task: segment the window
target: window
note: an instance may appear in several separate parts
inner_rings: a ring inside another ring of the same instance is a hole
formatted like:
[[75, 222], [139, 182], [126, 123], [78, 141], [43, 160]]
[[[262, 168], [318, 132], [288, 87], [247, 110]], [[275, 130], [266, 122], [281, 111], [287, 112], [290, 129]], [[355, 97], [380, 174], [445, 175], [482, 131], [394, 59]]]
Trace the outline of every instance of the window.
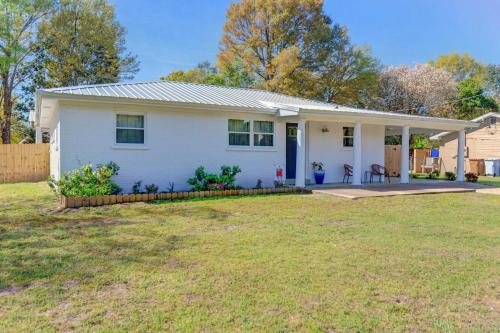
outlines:
[[228, 123], [229, 141], [229, 146], [250, 146], [250, 121], [242, 120], [229, 119]]
[[229, 146], [235, 146], [274, 147], [274, 122], [270, 121], [253, 121], [247, 120], [229, 119], [228, 124]]
[[352, 127], [343, 127], [343, 147], [353, 147], [354, 139], [353, 134], [354, 136], [354, 128]]
[[272, 147], [274, 140], [274, 123], [271, 121], [253, 121], [254, 139], [254, 146], [261, 146]]
[[116, 144], [144, 144], [144, 115], [132, 115], [118, 114], [116, 117]]

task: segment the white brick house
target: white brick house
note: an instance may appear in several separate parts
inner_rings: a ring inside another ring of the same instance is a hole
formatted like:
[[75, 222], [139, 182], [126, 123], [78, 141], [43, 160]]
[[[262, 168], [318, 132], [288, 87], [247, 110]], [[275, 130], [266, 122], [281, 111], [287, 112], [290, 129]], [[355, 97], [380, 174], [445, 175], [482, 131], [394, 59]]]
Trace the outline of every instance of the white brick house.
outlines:
[[[353, 165], [353, 185], [360, 184], [364, 173], [374, 163], [384, 165], [384, 138], [387, 133], [401, 133], [403, 137], [403, 156], [408, 153], [409, 132], [437, 133], [441, 131], [457, 131], [460, 138], [466, 128], [478, 126], [477, 124], [465, 121], [407, 115], [352, 108], [257, 90], [164, 81], [153, 82], [112, 84], [39, 90], [36, 95], [36, 109], [32, 115], [37, 131], [37, 141], [41, 140], [42, 131], [50, 132], [51, 174], [57, 178], [62, 174], [87, 163], [105, 163], [112, 160], [122, 168], [116, 180], [126, 193], [136, 181], [141, 180], [145, 183], [156, 183], [162, 191], [173, 181], [177, 190], [189, 188], [186, 182], [197, 166], [204, 165], [208, 171], [217, 171], [221, 165], [239, 165], [243, 171], [238, 177], [239, 186], [253, 187], [260, 178], [266, 186], [271, 186], [275, 175], [275, 165], [282, 166], [288, 179], [301, 187], [313, 179], [311, 163], [316, 161], [325, 163], [326, 183], [342, 182], [344, 172], [343, 164]], [[408, 182], [407, 158], [402, 157], [401, 183]], [[458, 171], [463, 170], [463, 151], [457, 163]], [[458, 179], [463, 180], [459, 172]]]

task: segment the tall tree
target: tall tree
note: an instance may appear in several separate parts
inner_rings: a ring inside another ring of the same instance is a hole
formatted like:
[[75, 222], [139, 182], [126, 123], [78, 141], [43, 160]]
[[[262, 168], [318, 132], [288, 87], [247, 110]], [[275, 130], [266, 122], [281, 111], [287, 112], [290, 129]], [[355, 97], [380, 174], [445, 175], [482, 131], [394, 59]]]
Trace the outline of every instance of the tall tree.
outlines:
[[133, 78], [134, 74], [138, 71], [138, 60], [125, 50], [125, 30], [116, 19], [115, 11], [113, 5], [104, 0], [60, 0], [52, 14], [41, 22], [37, 37], [37, 42], [40, 48], [39, 55], [35, 60], [42, 64], [37, 68], [43, 72], [38, 74], [38, 80], [43, 79], [45, 87], [73, 86], [77, 85], [110, 83]]
[[493, 97], [485, 96], [484, 91], [480, 84], [475, 79], [470, 78], [462, 81], [457, 85], [458, 95], [456, 106], [458, 117], [462, 119], [472, 119], [485, 113], [498, 110], [498, 106]]
[[350, 43], [346, 28], [332, 23], [332, 19], [323, 13], [323, 0], [244, 0], [238, 3], [233, 3], [228, 10], [218, 59], [221, 64], [237, 61], [242, 63], [246, 71], [255, 77], [257, 86], [272, 91], [276, 91], [294, 95], [354, 105], [361, 105], [362, 96], [370, 94], [370, 90], [377, 86], [378, 61], [370, 56], [368, 49], [356, 47]]
[[294, 85], [297, 81], [310, 82], [310, 70], [316, 66], [320, 57], [326, 58], [328, 48], [322, 47], [327, 43], [330, 36], [330, 18], [323, 13], [323, 1], [319, 0], [243, 0], [238, 3], [232, 3], [227, 12], [227, 19], [225, 24], [218, 57], [219, 63], [224, 64], [240, 61], [247, 72], [254, 74], [260, 87], [273, 91], [285, 91], [291, 86], [291, 90], [297, 89]]
[[480, 63], [472, 57], [467, 53], [461, 55], [455, 52], [446, 55], [442, 55], [438, 57], [435, 61], [428, 62], [435, 67], [446, 71], [450, 73], [457, 82], [467, 79], [473, 79], [480, 83], [482, 82], [484, 77], [485, 71], [485, 66]]
[[39, 20], [47, 14], [52, 7], [52, 1], [48, 0], [2, 0], [0, 11], [0, 85], [2, 111], [1, 122], [2, 142], [5, 144], [11, 143], [11, 133], [12, 117], [14, 102], [14, 91], [18, 86], [26, 77], [28, 71], [24, 70], [25, 65], [34, 51], [35, 47], [35, 33]]
[[332, 102], [360, 107], [366, 107], [369, 102], [376, 93], [378, 78], [380, 67], [379, 61], [370, 55], [370, 51], [368, 47], [359, 47], [352, 45], [347, 33], [347, 29], [336, 25], [332, 27], [332, 38], [330, 38], [330, 45], [328, 57], [320, 65], [314, 76], [316, 77], [315, 82], [319, 83], [318, 90], [318, 97], [328, 102]]
[[491, 96], [495, 99], [497, 103], [500, 103], [500, 65], [491, 64], [486, 67], [486, 72], [484, 82], [484, 87], [487, 94]]
[[403, 66], [385, 68], [380, 75], [378, 96], [373, 103], [372, 107], [387, 111], [399, 112], [410, 114], [450, 117], [455, 116], [452, 104], [456, 97], [456, 84], [449, 73], [426, 64], [413, 67]]

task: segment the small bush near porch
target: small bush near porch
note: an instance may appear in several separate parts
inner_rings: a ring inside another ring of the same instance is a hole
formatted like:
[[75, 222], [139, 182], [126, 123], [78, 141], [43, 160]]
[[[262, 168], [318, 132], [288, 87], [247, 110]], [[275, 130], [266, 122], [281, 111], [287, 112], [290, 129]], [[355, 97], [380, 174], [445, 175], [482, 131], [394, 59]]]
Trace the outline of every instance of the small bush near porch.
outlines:
[[499, 331], [500, 225], [498, 219], [500, 197], [473, 193], [372, 198], [355, 201], [321, 195], [279, 195], [153, 203], [138, 203], [58, 212], [56, 199], [45, 184], [0, 185], [0, 332], [37, 331], [249, 331], [255, 332], [288, 331], [337, 332], [342, 331]]

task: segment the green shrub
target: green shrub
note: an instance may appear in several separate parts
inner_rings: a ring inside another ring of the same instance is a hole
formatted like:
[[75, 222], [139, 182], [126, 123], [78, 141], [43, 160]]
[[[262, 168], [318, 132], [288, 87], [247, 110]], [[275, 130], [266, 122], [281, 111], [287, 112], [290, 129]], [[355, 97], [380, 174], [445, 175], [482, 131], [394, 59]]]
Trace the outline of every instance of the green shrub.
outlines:
[[426, 178], [429, 179], [438, 179], [440, 174], [441, 173], [437, 170], [435, 170], [433, 171], [429, 173], [428, 173]]
[[132, 188], [132, 192], [133, 194], [137, 194], [141, 193], [142, 183], [142, 181], [138, 181], [136, 182], [135, 182]]
[[477, 182], [478, 178], [479, 177], [475, 174], [470, 172], [468, 173], [466, 173], [465, 176], [467, 182], [473, 182], [473, 183]]
[[145, 185], [145, 189], [146, 193], [150, 194], [151, 193], [157, 193], [159, 188], [158, 186], [154, 184], [149, 184], [151, 185]]
[[456, 174], [453, 172], [447, 171], [449, 172], [445, 172], [445, 177], [446, 175], [447, 180], [453, 181], [456, 180]]
[[113, 176], [118, 175], [119, 167], [116, 163], [110, 162], [103, 165], [99, 165], [94, 169], [92, 164], [88, 164], [81, 167], [68, 173], [64, 173], [59, 181], [52, 178], [49, 179], [49, 185], [56, 193], [71, 197], [72, 196], [86, 196], [103, 195], [118, 194], [122, 189], [115, 183], [111, 179]]
[[193, 186], [193, 191], [220, 190], [230, 189], [234, 189], [237, 187], [235, 185], [236, 175], [241, 172], [240, 166], [235, 166], [231, 167], [222, 165], [220, 174], [206, 173], [205, 169], [202, 165], [195, 170], [195, 177], [188, 179], [187, 183]]

